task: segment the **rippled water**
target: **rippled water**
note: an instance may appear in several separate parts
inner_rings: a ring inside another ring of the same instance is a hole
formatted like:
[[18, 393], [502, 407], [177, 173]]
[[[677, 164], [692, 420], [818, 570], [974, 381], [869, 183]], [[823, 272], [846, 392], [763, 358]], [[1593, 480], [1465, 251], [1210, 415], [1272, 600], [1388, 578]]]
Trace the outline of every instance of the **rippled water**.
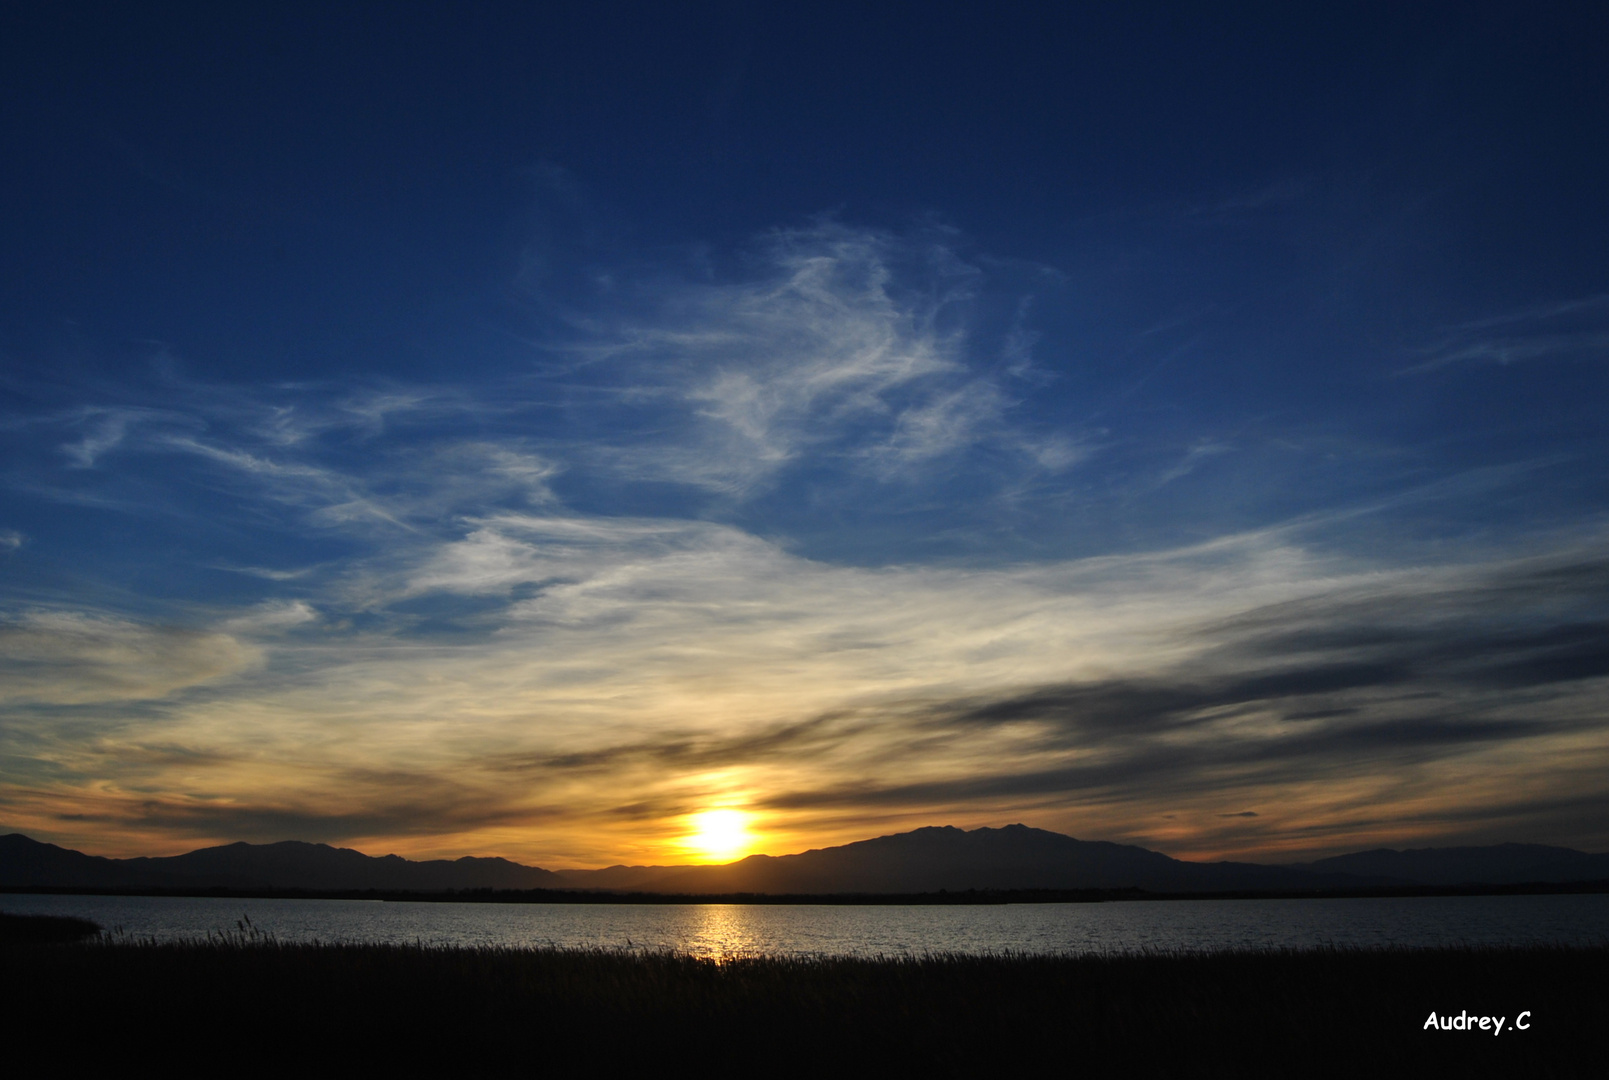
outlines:
[[1093, 904], [1036, 904], [981, 906], [669, 905], [573, 905], [436, 903], [333, 900], [2, 895], [0, 912], [77, 915], [138, 938], [185, 939], [232, 930], [245, 914], [257, 928], [283, 941], [427, 943], [440, 945], [575, 946], [663, 949], [700, 956], [767, 955], [907, 955], [928, 952], [1013, 952], [1067, 954], [1146, 950], [1206, 950], [1285, 947], [1609, 942], [1609, 895], [1356, 899], [1127, 901]]

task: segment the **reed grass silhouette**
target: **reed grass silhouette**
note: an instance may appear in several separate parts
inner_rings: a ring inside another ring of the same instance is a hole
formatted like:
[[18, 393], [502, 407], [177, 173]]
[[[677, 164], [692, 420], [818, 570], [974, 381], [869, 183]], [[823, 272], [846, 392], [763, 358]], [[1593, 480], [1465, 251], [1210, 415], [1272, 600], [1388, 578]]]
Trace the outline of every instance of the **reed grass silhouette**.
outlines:
[[[43, 1064], [125, 1065], [129, 1047], [159, 1047], [167, 1067], [265, 1074], [284, 1070], [480, 1074], [509, 1071], [663, 1069], [674, 1062], [711, 1072], [961, 1074], [1043, 1068], [1086, 1075], [1403, 1075], [1412, 1072], [1514, 1076], [1602, 1075], [1602, 1040], [1595, 1034], [1609, 998], [1603, 984], [1609, 947], [1322, 949], [1194, 953], [1147, 952], [1093, 956], [935, 954], [878, 958], [729, 956], [714, 960], [636, 948], [524, 948], [284, 942], [243, 919], [231, 930], [196, 941], [161, 943], [106, 935], [94, 943], [62, 948], [6, 947], [5, 1015], [33, 1039]], [[1423, 1030], [1430, 1011], [1507, 1016], [1511, 1027], [1501, 1036]], [[1513, 1017], [1530, 1011], [1530, 1029], [1512, 1031]]]

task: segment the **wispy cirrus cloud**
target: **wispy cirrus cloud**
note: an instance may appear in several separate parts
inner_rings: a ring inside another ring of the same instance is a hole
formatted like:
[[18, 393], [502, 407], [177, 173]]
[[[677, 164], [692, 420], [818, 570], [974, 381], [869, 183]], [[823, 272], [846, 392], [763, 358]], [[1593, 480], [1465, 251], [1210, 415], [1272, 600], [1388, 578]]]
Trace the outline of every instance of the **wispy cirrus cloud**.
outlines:
[[77, 704], [163, 698], [184, 689], [238, 673], [260, 659], [256, 650], [225, 633], [148, 624], [107, 614], [56, 610], [27, 610], [0, 622], [0, 700], [10, 704]]
[[[1076, 427], [1036, 425], [1018, 411], [1020, 391], [1042, 387], [1020, 313], [1005, 329], [1003, 343], [979, 335], [975, 300], [985, 273], [950, 251], [947, 235], [909, 237], [824, 223], [771, 234], [718, 280], [689, 273], [640, 273], [534, 349], [530, 371], [459, 385], [298, 383], [268, 386], [231, 386], [184, 378], [169, 359], [155, 385], [124, 387], [127, 400], [86, 406], [60, 416], [61, 452], [85, 470], [113, 451], [140, 456], [184, 454], [235, 477], [229, 484], [335, 519], [416, 527], [419, 516], [451, 511], [427, 497], [432, 457], [486, 455], [472, 493], [451, 500], [460, 513], [485, 509], [488, 482], [499, 476], [537, 501], [553, 498], [553, 481], [565, 476], [572, 485], [669, 485], [700, 490], [737, 502], [773, 493], [784, 478], [812, 478], [821, 492], [841, 482], [903, 487], [973, 467], [979, 454], [990, 456], [979, 482], [1009, 491], [1025, 476], [1058, 474], [1079, 465], [1093, 450]], [[90, 497], [82, 484], [58, 487], [61, 499], [80, 502]], [[472, 470], [444, 467], [461, 485]]]
[[1468, 322], [1449, 328], [1442, 340], [1417, 350], [1426, 359], [1393, 372], [1398, 376], [1424, 374], [1458, 364], [1494, 364], [1502, 366], [1549, 357], [1570, 358], [1602, 357], [1609, 353], [1609, 294], [1538, 305]]
[[125, 411], [99, 411], [89, 423], [89, 429], [79, 441], [62, 445], [61, 450], [79, 469], [92, 467], [99, 456], [114, 447], [123, 440], [130, 417]]
[[94, 468], [101, 457], [122, 445], [136, 426], [171, 422], [175, 417], [170, 413], [152, 409], [123, 406], [89, 406], [58, 418], [64, 428], [73, 433], [72, 440], [61, 444], [58, 450], [70, 460], [72, 468], [83, 469]]
[[[743, 276], [729, 281], [655, 280], [621, 306], [585, 324], [586, 341], [568, 347], [574, 358], [621, 381], [622, 400], [641, 406], [645, 414], [629, 445], [605, 440], [591, 450], [595, 460], [632, 477], [689, 484], [740, 497], [772, 481], [781, 471], [804, 466], [866, 473], [887, 480], [982, 445], [1017, 447], [1026, 441], [1011, 420], [1012, 395], [969, 340], [967, 314], [983, 271], [961, 260], [939, 238], [903, 239], [890, 234], [824, 222], [811, 228], [779, 231], [767, 239]], [[1031, 337], [1018, 325], [1007, 339], [1007, 378], [1028, 376]]]

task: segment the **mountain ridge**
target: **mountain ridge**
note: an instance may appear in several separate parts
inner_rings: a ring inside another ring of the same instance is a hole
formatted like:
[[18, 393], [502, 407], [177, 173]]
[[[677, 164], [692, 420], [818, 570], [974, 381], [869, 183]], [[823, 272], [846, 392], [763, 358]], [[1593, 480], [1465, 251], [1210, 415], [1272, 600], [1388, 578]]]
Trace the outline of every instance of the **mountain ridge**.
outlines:
[[13, 833], [0, 837], [0, 886], [145, 887], [297, 888], [314, 890], [381, 889], [424, 892], [476, 888], [532, 889], [564, 887], [553, 872], [497, 858], [464, 857], [457, 860], [412, 861], [396, 855], [372, 856], [350, 849], [293, 840], [260, 845], [238, 842], [201, 849], [175, 856], [116, 859], [88, 855]]
[[1317, 871], [1407, 877], [1419, 883], [1434, 885], [1457, 885], [1471, 880], [1474, 874], [1494, 883], [1513, 883], [1523, 881], [1560, 881], [1609, 879], [1609, 854], [1595, 854], [1549, 845], [1510, 843], [1497, 845], [1444, 848], [1375, 849], [1341, 855], [1293, 866]]
[[116, 859], [89, 855], [14, 833], [0, 837], [0, 888], [217, 888], [445, 892], [482, 889], [629, 892], [700, 895], [739, 894], [907, 894], [993, 890], [1141, 889], [1152, 892], [1311, 891], [1388, 886], [1547, 883], [1609, 879], [1609, 856], [1545, 845], [1515, 844], [1455, 848], [1375, 849], [1303, 863], [1280, 865], [1226, 861], [1193, 863], [1134, 845], [1086, 840], [1018, 824], [967, 831], [953, 826], [935, 826], [781, 856], [758, 854], [720, 865], [615, 866], [591, 870], [547, 870], [492, 856], [414, 861], [395, 855], [371, 856], [352, 849], [292, 840], [260, 845], [237, 841], [173, 856]]

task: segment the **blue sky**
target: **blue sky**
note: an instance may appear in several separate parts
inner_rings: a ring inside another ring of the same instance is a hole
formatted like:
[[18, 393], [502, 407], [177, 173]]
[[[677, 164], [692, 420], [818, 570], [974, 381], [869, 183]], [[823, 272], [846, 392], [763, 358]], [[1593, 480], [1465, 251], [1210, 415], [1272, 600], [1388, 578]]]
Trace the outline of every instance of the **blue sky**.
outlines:
[[13, 5], [3, 16], [4, 243], [0, 282], [0, 824], [89, 851], [157, 854], [224, 840], [312, 839], [413, 854], [500, 854], [550, 866], [696, 859], [695, 815], [716, 808], [747, 814], [752, 849], [779, 853], [925, 824], [1030, 824], [1192, 856], [1295, 857], [1367, 846], [1518, 840], [1609, 846], [1609, 556], [1604, 459], [1609, 319], [1606, 19], [1590, 5], [1103, 6], [863, 5], [63, 5]]

